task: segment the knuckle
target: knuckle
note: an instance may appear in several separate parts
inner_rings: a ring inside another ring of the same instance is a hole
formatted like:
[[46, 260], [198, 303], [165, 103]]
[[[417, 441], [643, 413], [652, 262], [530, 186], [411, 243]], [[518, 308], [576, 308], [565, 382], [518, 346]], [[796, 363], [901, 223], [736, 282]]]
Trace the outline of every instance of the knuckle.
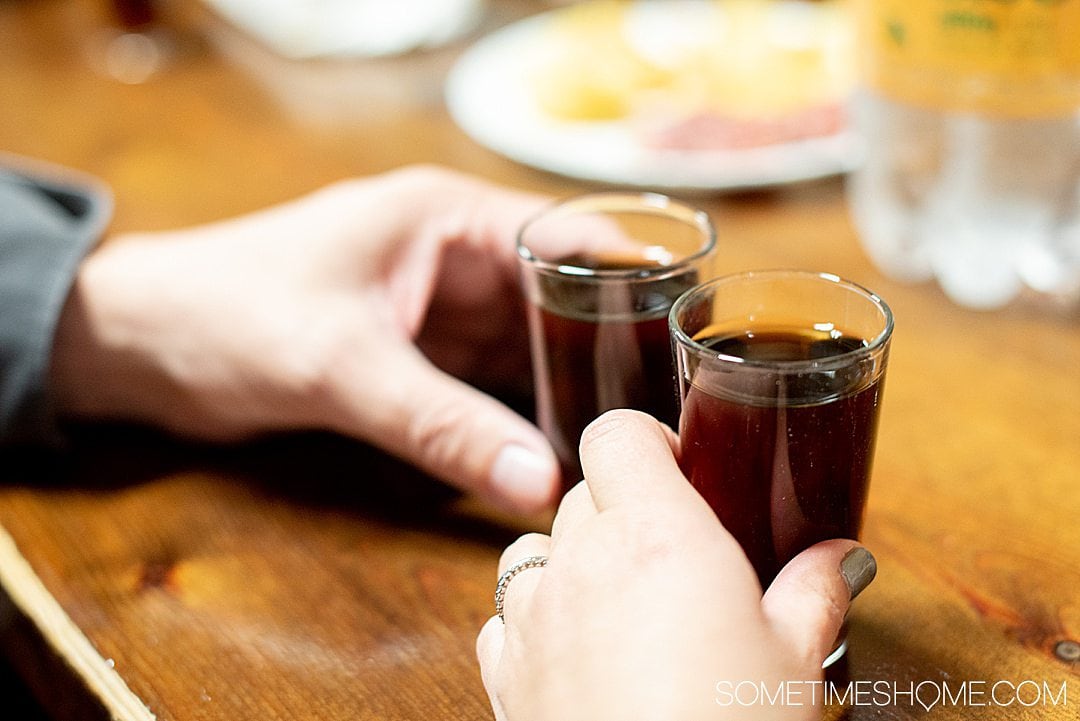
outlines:
[[597, 536], [604, 544], [603, 555], [611, 559], [623, 559], [638, 572], [643, 572], [669, 564], [674, 559], [684, 559], [688, 557], [677, 530], [657, 521], [646, 511], [629, 512], [622, 510], [601, 516], [605, 528]]
[[455, 171], [435, 164], [425, 163], [418, 163], [398, 167], [375, 176], [362, 176], [345, 178], [332, 183], [322, 189], [321, 194], [329, 198], [334, 198], [342, 202], [350, 202], [358, 197], [368, 197], [373, 192], [380, 196], [401, 197], [424, 197], [438, 190], [447, 188], [461, 182], [464, 176]]
[[832, 588], [822, 589], [819, 586], [817, 593], [821, 596], [823, 613], [831, 620], [839, 624], [847, 614], [850, 606], [850, 601], [846, 596], [842, 595], [839, 589]]
[[555, 522], [559, 520], [560, 516], [576, 516], [585, 509], [592, 507], [593, 503], [590, 491], [586, 482], [582, 480], [576, 483], [563, 497], [560, 501], [555, 518]]
[[634, 549], [634, 553], [639, 563], [643, 565], [662, 564], [674, 557], [681, 555], [679, 542], [672, 529], [653, 520], [646, 514], [644, 518], [638, 518], [636, 523], [626, 525], [627, 528], [632, 528], [632, 532], [627, 534], [628, 538], [623, 539]]
[[547, 536], [537, 533], [529, 533], [520, 537], [512, 543], [504, 550], [499, 559], [498, 570], [500, 575], [506, 571], [510, 566], [519, 561], [530, 556], [541, 555], [546, 545]]
[[640, 412], [627, 409], [617, 409], [606, 412], [591, 422], [582, 433], [581, 446], [585, 447], [615, 441], [638, 425], [642, 423], [645, 416]]
[[310, 333], [303, 343], [293, 344], [286, 363], [286, 372], [295, 391], [299, 396], [319, 401], [332, 397], [337, 372], [344, 360], [345, 352], [344, 343], [330, 333]]
[[341, 402], [339, 390], [343, 381], [354, 368], [358, 349], [357, 339], [337, 323], [325, 322], [312, 322], [308, 320], [286, 336], [277, 352], [270, 355], [275, 366], [272, 370], [281, 386], [287, 389], [287, 399], [292, 400], [294, 409], [308, 409], [313, 417], [303, 419], [307, 424], [321, 425], [328, 420]]
[[468, 430], [473, 414], [462, 404], [433, 401], [419, 407], [409, 422], [406, 434], [406, 442], [409, 447], [416, 449], [419, 455], [430, 468], [450, 469], [457, 468], [465, 457], [468, 446]]
[[421, 189], [428, 189], [456, 182], [460, 177], [457, 173], [439, 165], [427, 163], [419, 163], [404, 166], [389, 172], [388, 177], [406, 186]]

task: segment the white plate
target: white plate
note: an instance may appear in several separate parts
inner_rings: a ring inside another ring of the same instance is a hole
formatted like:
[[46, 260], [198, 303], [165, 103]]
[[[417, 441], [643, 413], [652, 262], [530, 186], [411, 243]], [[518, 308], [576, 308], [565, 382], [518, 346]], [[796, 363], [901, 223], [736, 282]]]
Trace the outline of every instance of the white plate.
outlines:
[[[529, 78], [530, 69], [551, 36], [549, 26], [555, 14], [566, 10], [554, 10], [513, 23], [481, 39], [461, 56], [449, 74], [446, 85], [446, 103], [455, 122], [478, 143], [520, 163], [565, 176], [617, 185], [669, 190], [726, 190], [770, 186], [844, 173], [854, 168], [859, 152], [855, 136], [847, 127], [832, 135], [767, 146], [734, 150], [671, 150], [645, 147], [630, 124], [624, 121], [567, 122], [553, 118], [539, 109]], [[640, 0], [645, 5], [686, 3], [698, 0]], [[779, 10], [796, 3], [777, 3]]]

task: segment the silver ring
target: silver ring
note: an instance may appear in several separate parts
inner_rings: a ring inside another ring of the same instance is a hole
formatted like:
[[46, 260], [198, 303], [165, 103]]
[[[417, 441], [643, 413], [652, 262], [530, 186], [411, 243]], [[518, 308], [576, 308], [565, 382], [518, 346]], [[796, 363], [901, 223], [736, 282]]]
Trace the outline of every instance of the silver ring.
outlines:
[[520, 572], [531, 568], [538, 568], [546, 566], [548, 560], [547, 556], [531, 556], [517, 562], [510, 566], [501, 576], [498, 581], [495, 592], [495, 611], [497, 616], [505, 623], [505, 619], [503, 614], [506, 591], [510, 581]]

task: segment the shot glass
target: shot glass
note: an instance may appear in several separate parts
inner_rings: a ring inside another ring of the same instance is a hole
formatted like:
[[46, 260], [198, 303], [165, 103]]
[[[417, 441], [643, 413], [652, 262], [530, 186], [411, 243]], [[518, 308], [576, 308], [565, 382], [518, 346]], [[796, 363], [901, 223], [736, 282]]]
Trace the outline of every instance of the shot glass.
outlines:
[[598, 415], [613, 408], [631, 408], [644, 411], [675, 427], [678, 417], [678, 396], [666, 317], [676, 297], [700, 282], [715, 249], [716, 233], [706, 212], [659, 194], [614, 192], [583, 195], [554, 205], [526, 224], [519, 233], [517, 245], [527, 303], [538, 424], [548, 437], [562, 465], [564, 492], [582, 478], [577, 446], [583, 429]]
[[[672, 306], [669, 321], [677, 363], [681, 403], [680, 430], [683, 472], [744, 549], [765, 589], [788, 560], [816, 542], [833, 538], [859, 538], [869, 484], [894, 316], [886, 303], [870, 291], [832, 275], [795, 271], [764, 271], [720, 277], [689, 291]], [[843, 654], [843, 643], [827, 662]]]

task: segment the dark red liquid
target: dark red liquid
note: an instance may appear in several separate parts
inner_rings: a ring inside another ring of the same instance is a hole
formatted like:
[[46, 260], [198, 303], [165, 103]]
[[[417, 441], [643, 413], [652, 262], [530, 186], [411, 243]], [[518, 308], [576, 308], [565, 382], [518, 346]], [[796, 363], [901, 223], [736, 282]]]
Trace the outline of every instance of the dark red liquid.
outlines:
[[[589, 423], [605, 411], [617, 408], [632, 408], [646, 412], [675, 428], [678, 423], [678, 396], [666, 313], [679, 294], [697, 283], [696, 271], [686, 270], [673, 277], [639, 283], [634, 289], [606, 293], [602, 299], [596, 289], [582, 288], [579, 280], [548, 279], [543, 296], [551, 302], [530, 308], [539, 421], [561, 460], [565, 491], [582, 478], [577, 449], [582, 432]], [[619, 261], [572, 258], [563, 263], [580, 267], [620, 268], [648, 267], [643, 261], [632, 265]]]
[[[687, 384], [681, 419], [682, 467], [694, 487], [699, 491], [746, 552], [765, 589], [788, 560], [814, 543], [831, 538], [858, 538], [867, 494], [876, 434], [883, 375], [873, 379], [859, 378], [866, 370], [856, 367], [828, 372], [810, 372], [803, 376], [761, 375], [746, 381], [747, 386], [728, 385], [724, 397]], [[833, 338], [792, 333], [759, 333], [754, 336], [722, 337], [697, 341], [725, 355], [761, 360], [802, 360], [834, 356], [864, 346], [863, 340], [847, 337]], [[822, 398], [823, 402], [788, 405], [788, 399]]]
[[124, 28], [135, 30], [142, 29], [152, 24], [156, 17], [155, 0], [112, 0], [113, 9], [117, 19]]

